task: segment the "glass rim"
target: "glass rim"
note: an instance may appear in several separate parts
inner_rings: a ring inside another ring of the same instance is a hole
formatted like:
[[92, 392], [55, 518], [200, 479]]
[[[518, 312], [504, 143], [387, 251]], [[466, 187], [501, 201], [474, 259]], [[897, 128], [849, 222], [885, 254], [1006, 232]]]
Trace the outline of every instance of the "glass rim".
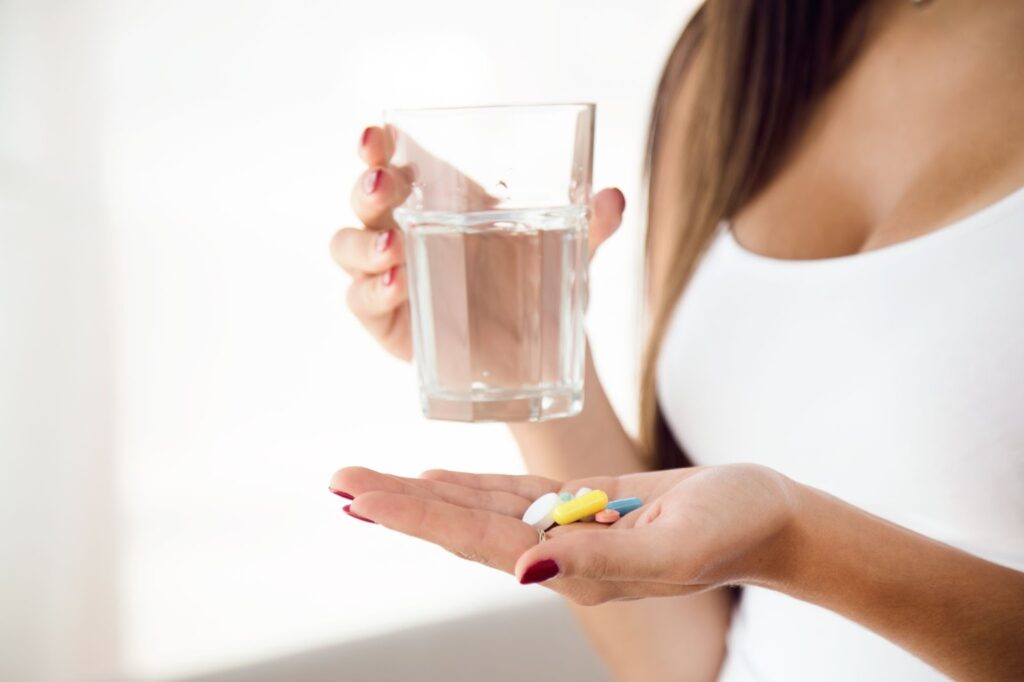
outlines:
[[467, 113], [476, 111], [481, 113], [496, 112], [507, 110], [533, 110], [556, 109], [587, 109], [592, 112], [596, 110], [596, 102], [558, 102], [542, 103], [521, 103], [470, 105], [431, 107], [400, 107], [383, 109], [383, 116], [386, 120], [396, 115], [454, 113]]

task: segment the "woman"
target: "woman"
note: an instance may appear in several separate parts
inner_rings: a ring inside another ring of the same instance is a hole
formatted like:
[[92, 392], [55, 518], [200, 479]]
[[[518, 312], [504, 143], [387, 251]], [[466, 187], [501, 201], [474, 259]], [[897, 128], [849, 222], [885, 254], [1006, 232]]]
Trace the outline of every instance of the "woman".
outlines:
[[[671, 55], [658, 90], [649, 145], [648, 299], [652, 324], [642, 384], [640, 443], [625, 434], [589, 364], [584, 411], [577, 419], [510, 426], [532, 475], [520, 477], [433, 471], [411, 480], [352, 467], [335, 473], [331, 489], [355, 501], [345, 510], [558, 591], [580, 606], [576, 613], [616, 677], [624, 680], [971, 679], [1024, 679], [1024, 471], [1024, 266], [1024, 3], [1017, 1], [708, 0], [692, 19]], [[365, 229], [342, 229], [331, 243], [336, 260], [354, 276], [349, 305], [385, 348], [407, 359], [410, 349], [401, 238], [389, 214], [407, 189], [388, 166], [388, 140], [379, 128], [368, 128], [359, 147], [369, 169], [352, 194]], [[607, 528], [579, 523], [554, 529], [544, 543], [516, 517], [539, 494], [585, 486], [643, 498], [646, 506]], [[620, 192], [608, 189], [595, 196], [591, 240], [598, 244], [617, 228], [625, 203]]]

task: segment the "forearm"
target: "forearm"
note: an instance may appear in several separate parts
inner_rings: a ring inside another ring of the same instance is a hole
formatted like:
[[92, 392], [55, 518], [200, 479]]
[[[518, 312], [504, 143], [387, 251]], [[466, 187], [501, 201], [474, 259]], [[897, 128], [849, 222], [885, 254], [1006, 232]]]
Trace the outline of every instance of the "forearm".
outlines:
[[725, 643], [731, 615], [732, 597], [725, 590], [712, 590], [689, 596], [606, 603], [599, 606], [579, 606], [571, 603], [574, 614], [614, 679], [620, 682], [709, 682], [716, 679], [725, 655]]
[[801, 486], [794, 525], [780, 536], [780, 550], [771, 552], [773, 559], [757, 568], [751, 581], [827, 608], [863, 625], [899, 645], [956, 679], [1024, 679], [1024, 573], [994, 564], [882, 520], [822, 492]]
[[577, 417], [538, 423], [510, 423], [510, 429], [522, 452], [527, 468], [531, 473], [562, 480], [598, 475], [620, 475], [644, 470], [644, 464], [635, 443], [625, 431], [611, 405], [596, 374], [589, 349], [586, 355], [584, 390], [584, 408]]
[[[714, 679], [721, 664], [731, 607], [729, 596], [719, 589], [690, 597], [612, 603], [596, 607], [569, 606], [596, 650], [616, 680], [627, 682], [709, 681]], [[529, 472], [562, 480], [598, 475], [618, 475], [644, 470], [645, 466], [634, 442], [624, 430], [608, 399], [598, 378], [588, 349], [586, 364], [584, 409], [577, 417], [534, 424], [510, 424]]]

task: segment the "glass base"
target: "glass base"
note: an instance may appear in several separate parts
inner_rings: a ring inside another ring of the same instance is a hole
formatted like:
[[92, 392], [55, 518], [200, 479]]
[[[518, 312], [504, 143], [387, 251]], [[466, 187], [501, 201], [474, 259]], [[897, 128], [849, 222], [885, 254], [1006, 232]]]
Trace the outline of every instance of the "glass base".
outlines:
[[421, 403], [424, 415], [431, 419], [471, 422], [539, 422], [578, 415], [583, 407], [583, 389], [568, 388], [554, 389], [548, 387], [543, 389], [512, 391], [499, 391], [491, 389], [466, 393], [446, 391], [421, 391]]

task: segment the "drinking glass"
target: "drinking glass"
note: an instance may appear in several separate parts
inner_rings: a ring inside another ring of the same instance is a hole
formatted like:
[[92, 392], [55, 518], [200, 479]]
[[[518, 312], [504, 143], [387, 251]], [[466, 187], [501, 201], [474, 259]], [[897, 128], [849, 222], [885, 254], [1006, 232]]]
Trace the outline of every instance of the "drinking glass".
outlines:
[[567, 104], [392, 110], [385, 112], [385, 123], [394, 145], [392, 164], [410, 182], [411, 192], [393, 214], [405, 237], [413, 345], [423, 412], [429, 418], [468, 421], [541, 421], [578, 414], [582, 410], [585, 342], [583, 320], [586, 295], [587, 228], [589, 211], [595, 105]]

